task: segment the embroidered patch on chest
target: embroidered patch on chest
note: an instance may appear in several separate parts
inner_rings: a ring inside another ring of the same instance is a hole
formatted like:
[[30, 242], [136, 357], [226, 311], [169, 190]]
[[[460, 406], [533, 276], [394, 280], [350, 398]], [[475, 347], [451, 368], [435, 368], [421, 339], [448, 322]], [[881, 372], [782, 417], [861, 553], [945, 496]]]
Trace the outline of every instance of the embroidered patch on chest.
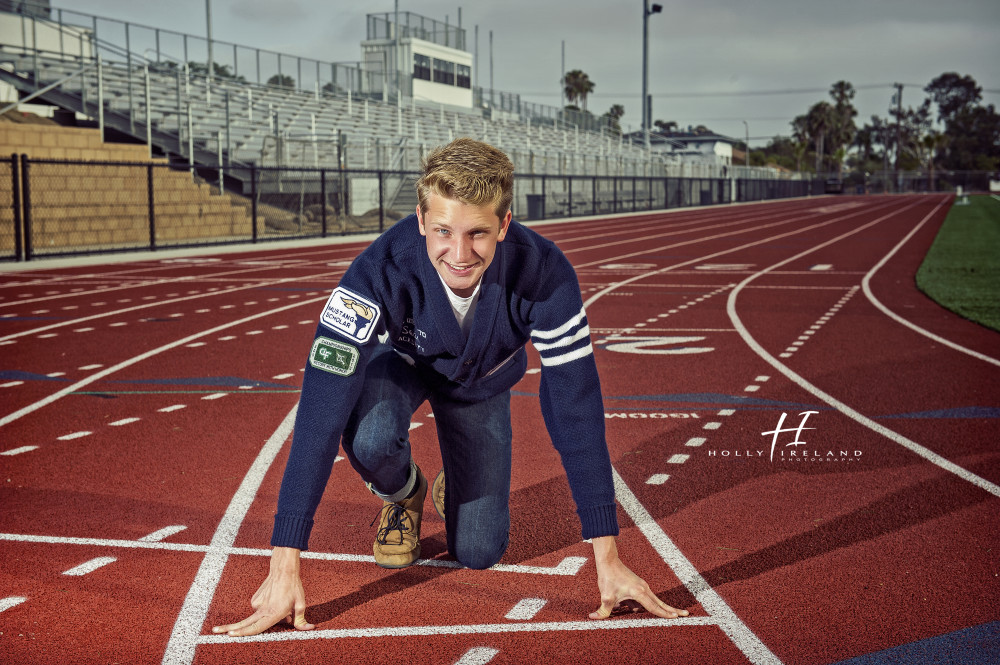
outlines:
[[380, 314], [380, 309], [376, 304], [342, 287], [337, 287], [333, 292], [324, 309], [321, 320], [324, 325], [346, 337], [362, 344], [367, 343], [376, 327]]
[[318, 337], [314, 342], [310, 355], [310, 364], [315, 368], [341, 376], [349, 376], [354, 373], [360, 354], [357, 348], [349, 344], [323, 337]]

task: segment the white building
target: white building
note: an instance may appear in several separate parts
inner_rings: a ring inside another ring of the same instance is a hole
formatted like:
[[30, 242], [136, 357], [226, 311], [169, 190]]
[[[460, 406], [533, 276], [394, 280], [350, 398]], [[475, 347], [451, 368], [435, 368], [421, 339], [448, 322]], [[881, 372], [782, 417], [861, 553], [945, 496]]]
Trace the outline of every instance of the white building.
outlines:
[[472, 79], [473, 55], [465, 50], [466, 36], [463, 28], [407, 12], [400, 12], [397, 17], [396, 13], [368, 14], [368, 36], [361, 44], [363, 65], [366, 71], [377, 73], [374, 80], [386, 86], [390, 98], [401, 92], [401, 99], [468, 109], [473, 107]]

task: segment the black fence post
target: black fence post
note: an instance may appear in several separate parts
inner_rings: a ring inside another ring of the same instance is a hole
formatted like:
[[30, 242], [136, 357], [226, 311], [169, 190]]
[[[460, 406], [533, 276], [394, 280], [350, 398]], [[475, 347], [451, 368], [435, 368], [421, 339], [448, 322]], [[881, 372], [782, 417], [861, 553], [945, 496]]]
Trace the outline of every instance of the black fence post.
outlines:
[[384, 175], [383, 171], [379, 170], [378, 175], [379, 203], [379, 231], [380, 233], [384, 231], [384, 186]]
[[321, 219], [321, 234], [324, 239], [327, 235], [327, 206], [326, 183], [326, 169], [320, 169], [320, 187]]
[[591, 176], [592, 188], [592, 210], [591, 215], [598, 215], [598, 206], [597, 197], [598, 189], [597, 184], [598, 180], [598, 176]]
[[572, 217], [573, 201], [573, 177], [569, 176], [567, 179], [568, 184], [567, 207], [567, 217]]
[[33, 255], [32, 239], [31, 208], [29, 165], [28, 155], [21, 153], [22, 201], [22, 207], [24, 230], [24, 242], [25, 260], [31, 260]]
[[540, 219], [546, 219], [546, 209], [547, 205], [546, 192], [546, 184], [547, 178], [544, 173], [542, 176], [542, 206], [541, 215]]
[[148, 205], [149, 227], [149, 245], [151, 250], [156, 250], [155, 206], [154, 191], [154, 180], [153, 171], [154, 165], [151, 163], [147, 165], [147, 185]]
[[250, 167], [251, 191], [251, 234], [252, 242], [256, 243], [258, 239], [257, 218], [257, 170], [255, 165], [251, 164]]
[[18, 166], [18, 155], [12, 152], [11, 157], [12, 191], [12, 198], [14, 233], [15, 259], [19, 261], [23, 260], [22, 234], [21, 225], [20, 176], [20, 172]]

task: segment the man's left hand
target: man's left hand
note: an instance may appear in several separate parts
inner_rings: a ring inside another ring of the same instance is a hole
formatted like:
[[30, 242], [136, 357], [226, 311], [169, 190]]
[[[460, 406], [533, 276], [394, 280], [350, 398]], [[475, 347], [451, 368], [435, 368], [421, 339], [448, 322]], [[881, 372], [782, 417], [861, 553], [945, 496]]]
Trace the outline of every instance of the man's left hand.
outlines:
[[638, 603], [650, 613], [663, 618], [676, 618], [689, 615], [688, 611], [674, 608], [661, 601], [652, 591], [647, 583], [623, 564], [618, 557], [614, 536], [593, 539], [598, 576], [598, 582], [601, 598], [601, 604], [598, 610], [589, 615], [591, 619], [607, 619], [624, 600], [632, 600]]

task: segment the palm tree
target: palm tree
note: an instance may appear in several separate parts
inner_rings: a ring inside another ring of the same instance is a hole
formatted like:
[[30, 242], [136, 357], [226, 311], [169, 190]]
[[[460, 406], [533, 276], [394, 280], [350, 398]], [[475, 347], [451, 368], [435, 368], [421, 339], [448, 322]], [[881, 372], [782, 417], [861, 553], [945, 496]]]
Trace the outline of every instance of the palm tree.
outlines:
[[854, 120], [858, 112], [851, 102], [855, 95], [855, 90], [849, 82], [841, 80], [834, 84], [829, 92], [836, 105], [832, 109], [831, 127], [828, 134], [831, 153], [840, 157], [835, 158], [838, 174], [848, 147], [852, 142], [857, 131]]
[[584, 111], [586, 111], [587, 105], [587, 97], [595, 88], [595, 84], [590, 80], [588, 75], [581, 70], [573, 70], [566, 73], [563, 79], [564, 90], [567, 98], [571, 105], [575, 105], [576, 101], [580, 100]]
[[816, 104], [810, 109], [806, 117], [808, 131], [816, 146], [816, 174], [820, 174], [822, 170], [825, 140], [834, 124], [834, 108], [827, 102], [823, 101]]

